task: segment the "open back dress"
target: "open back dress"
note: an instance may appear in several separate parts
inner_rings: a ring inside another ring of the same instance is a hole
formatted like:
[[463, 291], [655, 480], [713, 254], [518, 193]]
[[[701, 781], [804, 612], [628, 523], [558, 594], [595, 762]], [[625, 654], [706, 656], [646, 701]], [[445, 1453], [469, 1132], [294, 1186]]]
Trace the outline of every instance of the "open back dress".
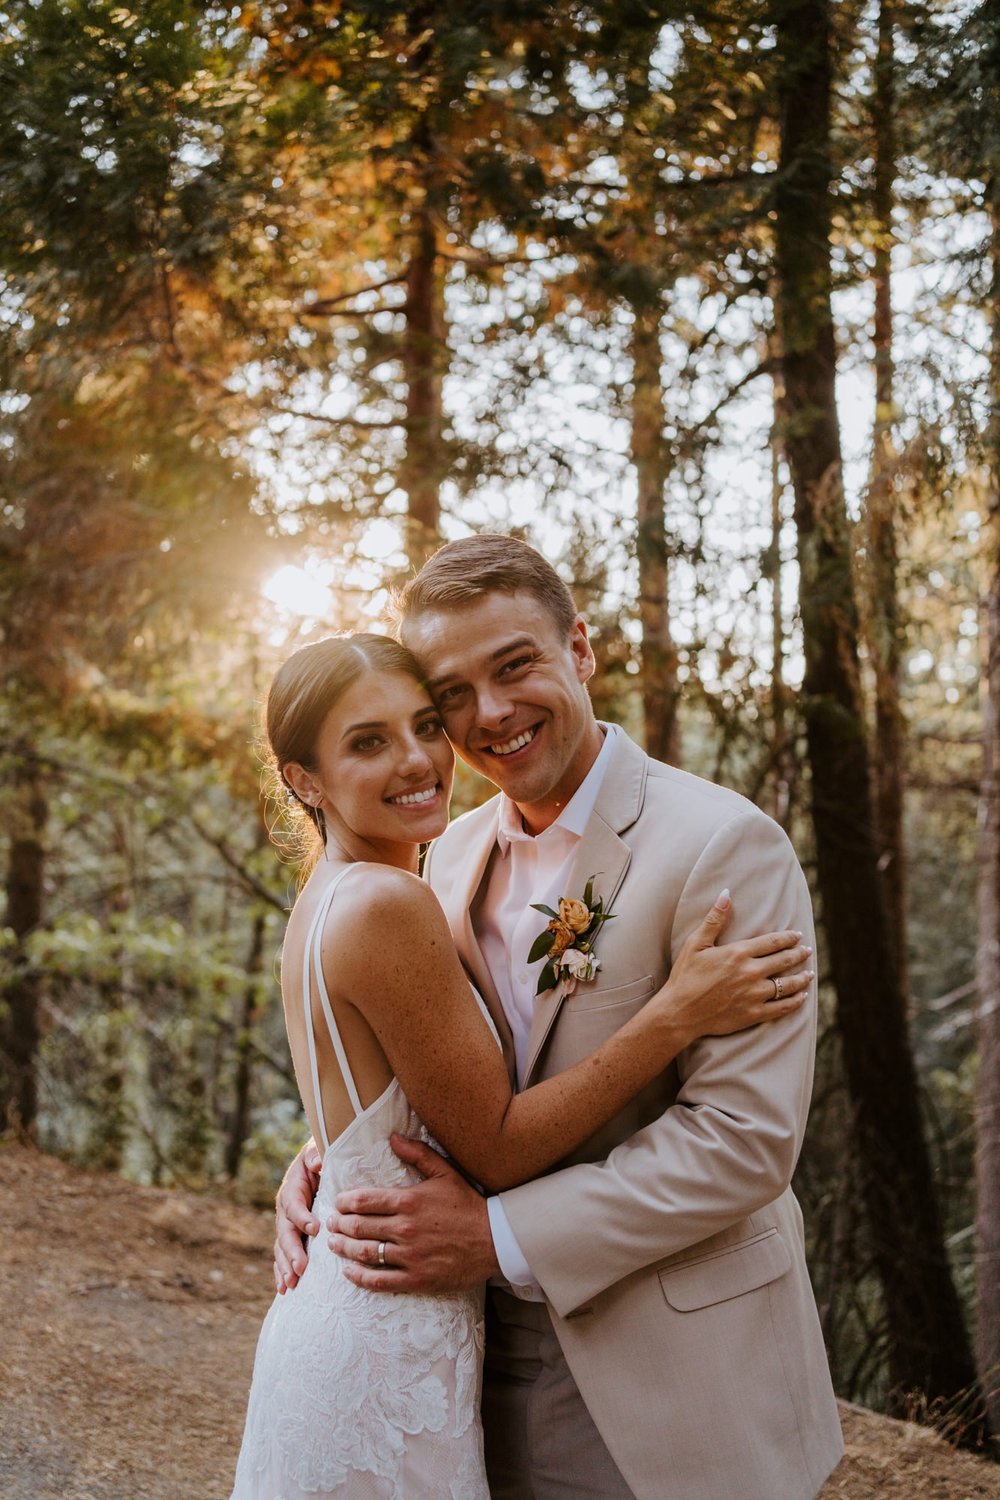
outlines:
[[[233, 1500], [488, 1500], [479, 1410], [483, 1340], [482, 1299], [477, 1291], [444, 1296], [368, 1292], [350, 1283], [322, 1231], [308, 1242], [308, 1265], [297, 1287], [274, 1299], [259, 1338]], [[419, 1181], [419, 1174], [396, 1158], [388, 1142], [394, 1132], [435, 1144], [410, 1106], [396, 1077], [373, 1103], [363, 1108], [341, 1039], [322, 972], [322, 933], [337, 887], [353, 865], [337, 873], [319, 900], [304, 946], [302, 991], [313, 1094], [324, 1154], [314, 1212], [324, 1226], [339, 1190], [363, 1186], [404, 1187]], [[326, 1136], [313, 1024], [315, 993], [354, 1109], [354, 1119], [333, 1143]]]

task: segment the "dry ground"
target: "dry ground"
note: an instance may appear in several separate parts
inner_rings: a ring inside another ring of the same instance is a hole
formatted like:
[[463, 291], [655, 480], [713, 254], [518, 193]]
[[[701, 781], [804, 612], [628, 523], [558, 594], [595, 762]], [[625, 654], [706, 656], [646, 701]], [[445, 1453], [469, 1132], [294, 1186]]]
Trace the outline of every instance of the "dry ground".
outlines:
[[[17, 1146], [0, 1149], [0, 1500], [227, 1500], [257, 1331], [270, 1297], [270, 1217], [188, 1194], [135, 1187], [111, 1176], [90, 1174]], [[848, 1454], [822, 1493], [822, 1500], [1000, 1500], [1000, 1468], [950, 1449], [927, 1430], [845, 1405], [842, 1411]]]

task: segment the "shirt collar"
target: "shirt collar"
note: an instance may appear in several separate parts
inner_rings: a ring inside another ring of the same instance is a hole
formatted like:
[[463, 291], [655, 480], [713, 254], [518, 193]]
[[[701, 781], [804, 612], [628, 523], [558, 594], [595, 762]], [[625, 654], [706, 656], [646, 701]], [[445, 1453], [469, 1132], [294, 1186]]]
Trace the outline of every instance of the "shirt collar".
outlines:
[[612, 756], [615, 737], [621, 732], [616, 725], [600, 723], [604, 736], [602, 748], [583, 781], [554, 822], [537, 836], [526, 833], [517, 805], [501, 791], [497, 839], [497, 845], [501, 855], [506, 855], [511, 843], [546, 838], [557, 830], [577, 838], [581, 837], [592, 814]]

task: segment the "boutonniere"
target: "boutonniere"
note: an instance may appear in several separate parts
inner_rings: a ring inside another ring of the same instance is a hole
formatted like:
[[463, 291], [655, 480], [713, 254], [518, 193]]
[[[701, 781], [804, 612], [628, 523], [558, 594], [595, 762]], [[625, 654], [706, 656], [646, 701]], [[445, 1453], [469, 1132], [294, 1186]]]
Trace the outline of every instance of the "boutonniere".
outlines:
[[536, 988], [536, 995], [553, 988], [561, 979], [567, 982], [567, 993], [572, 993], [578, 981], [591, 982], [600, 966], [600, 960], [594, 956], [593, 946], [603, 924], [614, 915], [603, 910], [603, 898], [593, 899], [593, 884], [596, 877], [592, 876], [587, 882], [583, 898], [560, 897], [557, 911], [544, 904], [531, 903], [532, 907], [552, 919], [533, 942], [527, 960], [530, 964], [547, 955], [547, 960], [540, 973]]

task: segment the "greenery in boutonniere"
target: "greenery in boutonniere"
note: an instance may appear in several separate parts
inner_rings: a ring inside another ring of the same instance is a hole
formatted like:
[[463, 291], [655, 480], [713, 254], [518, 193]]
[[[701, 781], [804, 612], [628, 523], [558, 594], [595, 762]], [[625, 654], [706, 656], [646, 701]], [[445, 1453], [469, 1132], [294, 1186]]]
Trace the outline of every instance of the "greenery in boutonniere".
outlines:
[[614, 915], [603, 910], [603, 897], [593, 901], [594, 875], [587, 882], [582, 899], [562, 897], [558, 899], [558, 911], [542, 903], [531, 903], [532, 907], [552, 919], [533, 942], [527, 960], [530, 964], [547, 955], [547, 960], [540, 972], [536, 988], [537, 995], [555, 987], [560, 980], [565, 980], [569, 994], [580, 980], [587, 982], [593, 979], [600, 965], [592, 950], [602, 925]]

